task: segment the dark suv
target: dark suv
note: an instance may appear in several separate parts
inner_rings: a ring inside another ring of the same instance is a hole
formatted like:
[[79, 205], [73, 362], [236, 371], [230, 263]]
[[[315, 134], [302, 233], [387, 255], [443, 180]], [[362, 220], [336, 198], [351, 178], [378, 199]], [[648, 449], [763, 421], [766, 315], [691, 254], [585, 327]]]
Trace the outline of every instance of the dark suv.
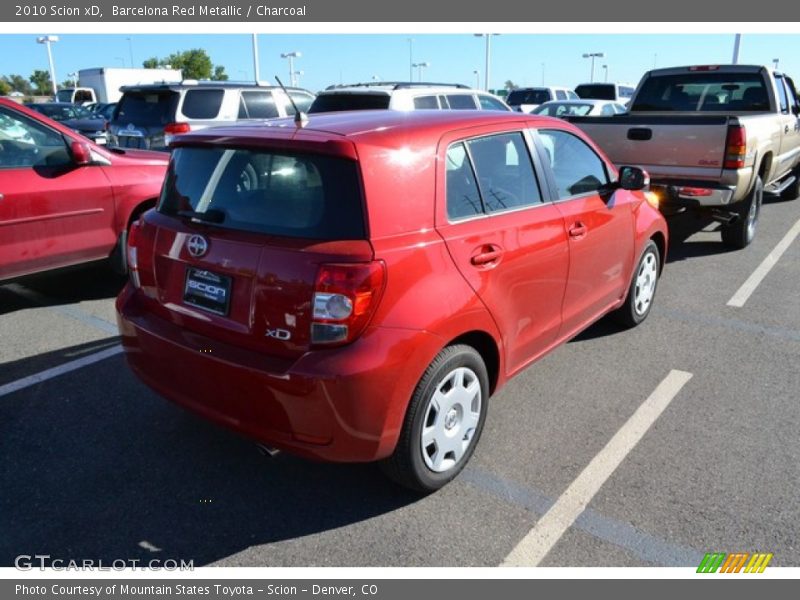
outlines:
[[186, 80], [180, 83], [139, 85], [123, 87], [123, 95], [109, 125], [109, 145], [127, 148], [140, 148], [166, 151], [174, 135], [213, 126], [228, 124], [241, 120], [266, 119], [293, 115], [295, 111], [288, 97], [287, 92], [300, 111], [307, 111], [315, 97], [312, 93], [300, 88], [288, 88], [286, 93], [279, 87], [259, 85], [254, 83], [202, 82]]

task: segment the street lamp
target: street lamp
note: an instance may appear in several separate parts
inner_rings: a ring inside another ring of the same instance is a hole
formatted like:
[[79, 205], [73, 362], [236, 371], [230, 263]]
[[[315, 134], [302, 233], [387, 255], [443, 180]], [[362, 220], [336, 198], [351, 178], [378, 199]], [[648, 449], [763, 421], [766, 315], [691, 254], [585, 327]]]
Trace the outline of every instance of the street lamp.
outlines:
[[489, 91], [490, 81], [490, 72], [491, 50], [491, 37], [499, 35], [500, 34], [483, 33], [474, 34], [475, 37], [485, 37], [485, 65], [484, 86], [487, 92]]
[[414, 66], [413, 61], [413, 38], [407, 38], [409, 45], [409, 82], [413, 82], [413, 70]]
[[294, 52], [282, 53], [280, 58], [284, 58], [288, 59], [289, 63], [290, 84], [292, 87], [296, 87], [295, 78], [294, 64], [293, 59], [302, 57], [302, 53], [298, 51], [292, 51]]
[[57, 95], [57, 87], [55, 70], [51, 46], [54, 43], [59, 41], [59, 37], [54, 35], [48, 35], [44, 36], [37, 37], [37, 43], [46, 45], [47, 49], [50, 73], [53, 95]]
[[299, 78], [304, 75], [304, 71], [302, 70], [297, 70], [293, 72], [294, 78], [294, 84], [295, 86], [299, 86]]
[[130, 64], [131, 68], [134, 68], [134, 61], [132, 47], [132, 41], [131, 37], [126, 37], [127, 43], [128, 41], [129, 50]]
[[772, 61], [774, 64], [774, 69], [777, 70], [778, 70], [779, 60], [779, 58], [773, 58]]
[[476, 77], [476, 89], [480, 89], [480, 74], [479, 70], [475, 69], [474, 71], [473, 69], [473, 73]]
[[604, 71], [604, 82], [607, 82], [608, 80], [608, 66], [607, 64], [603, 64], [602, 67]]
[[603, 52], [595, 52], [593, 53], [584, 53], [582, 58], [590, 58], [591, 60], [590, 82], [593, 82], [594, 72], [594, 62], [595, 58], [602, 58], [605, 56]]
[[541, 64], [541, 72], [542, 70], [541, 79], [541, 84], [543, 88], [545, 84], [545, 64], [543, 61]]
[[78, 73], [76, 72], [71, 72], [73, 73], [68, 73], [67, 77], [72, 81], [73, 85], [73, 87], [78, 87]]
[[426, 68], [430, 66], [430, 62], [420, 62], [418, 63], [413, 63], [411, 67], [419, 69], [418, 70], [418, 81], [422, 82], [423, 76], [423, 72], [424, 68]]

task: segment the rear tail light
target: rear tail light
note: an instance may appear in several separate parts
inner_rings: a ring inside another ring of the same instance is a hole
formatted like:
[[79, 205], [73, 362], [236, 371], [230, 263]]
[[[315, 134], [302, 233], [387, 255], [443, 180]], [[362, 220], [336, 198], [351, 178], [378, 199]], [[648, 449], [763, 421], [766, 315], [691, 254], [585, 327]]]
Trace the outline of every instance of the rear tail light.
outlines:
[[746, 143], [746, 131], [744, 125], [729, 125], [727, 134], [724, 164], [724, 168], [729, 169], [738, 169], [745, 167], [745, 160], [747, 152]]
[[191, 126], [187, 123], [171, 123], [166, 125], [164, 129], [164, 142], [167, 147], [170, 143], [173, 137], [180, 134], [187, 133], [191, 131]]
[[711, 196], [713, 192], [713, 189], [705, 188], [684, 186], [677, 188], [677, 193], [682, 196], [695, 197], [700, 197]]
[[328, 346], [346, 344], [357, 338], [363, 331], [369, 322], [379, 302], [385, 283], [385, 264], [381, 261], [374, 261], [367, 263], [325, 264], [321, 265], [317, 275], [313, 300], [313, 318], [311, 326], [311, 344]]
[[127, 264], [129, 275], [131, 282], [136, 289], [141, 288], [141, 282], [139, 274], [138, 251], [136, 245], [140, 230], [140, 226], [138, 221], [132, 224], [129, 230], [128, 235], [126, 248], [127, 256]]
[[692, 66], [687, 70], [695, 72], [715, 71], [719, 69], [719, 65], [701, 65], [697, 66]]

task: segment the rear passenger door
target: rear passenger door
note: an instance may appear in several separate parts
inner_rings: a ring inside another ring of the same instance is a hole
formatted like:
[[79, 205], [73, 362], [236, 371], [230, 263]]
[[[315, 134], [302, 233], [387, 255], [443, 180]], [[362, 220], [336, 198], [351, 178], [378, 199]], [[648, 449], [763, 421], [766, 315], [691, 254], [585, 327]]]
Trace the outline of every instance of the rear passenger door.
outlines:
[[564, 298], [562, 336], [571, 334], [583, 328], [606, 311], [622, 297], [626, 291], [632, 266], [634, 241], [633, 220], [630, 201], [627, 194], [600, 194], [601, 186], [609, 182], [610, 168], [592, 147], [574, 133], [557, 129], [540, 129], [536, 137], [541, 154], [548, 164], [547, 171], [557, 200], [556, 206], [564, 218], [569, 241], [570, 257], [569, 275]]
[[563, 218], [557, 208], [547, 200], [530, 150], [528, 134], [522, 130], [500, 131], [484, 128], [465, 136], [451, 135], [441, 141], [438, 153], [441, 169], [437, 177], [437, 226], [457, 267], [492, 315], [501, 333], [508, 372], [512, 374], [549, 348], [555, 340], [560, 327], [562, 302], [568, 268], [568, 247]]

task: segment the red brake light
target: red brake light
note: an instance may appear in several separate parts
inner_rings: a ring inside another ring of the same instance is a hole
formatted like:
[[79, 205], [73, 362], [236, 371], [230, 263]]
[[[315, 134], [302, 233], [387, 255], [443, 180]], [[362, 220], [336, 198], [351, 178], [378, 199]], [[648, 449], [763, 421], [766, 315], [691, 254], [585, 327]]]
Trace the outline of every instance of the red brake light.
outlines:
[[325, 346], [346, 344], [357, 338], [363, 331], [369, 322], [379, 302], [385, 284], [385, 265], [381, 260], [367, 263], [322, 264], [317, 275], [312, 305], [313, 317], [311, 328], [311, 343]]
[[714, 190], [706, 188], [692, 187], [684, 186], [677, 189], [678, 195], [685, 196], [694, 197], [711, 196]]
[[164, 133], [168, 135], [175, 135], [180, 134], [187, 133], [191, 131], [191, 126], [187, 123], [171, 123], [166, 125], [164, 129]]
[[689, 71], [714, 71], [719, 69], [719, 65], [702, 65], [700, 66], [693, 66], [689, 67]]
[[745, 160], [747, 152], [746, 143], [746, 131], [744, 125], [729, 125], [727, 134], [724, 164], [724, 168], [729, 169], [738, 169], [745, 167]]

